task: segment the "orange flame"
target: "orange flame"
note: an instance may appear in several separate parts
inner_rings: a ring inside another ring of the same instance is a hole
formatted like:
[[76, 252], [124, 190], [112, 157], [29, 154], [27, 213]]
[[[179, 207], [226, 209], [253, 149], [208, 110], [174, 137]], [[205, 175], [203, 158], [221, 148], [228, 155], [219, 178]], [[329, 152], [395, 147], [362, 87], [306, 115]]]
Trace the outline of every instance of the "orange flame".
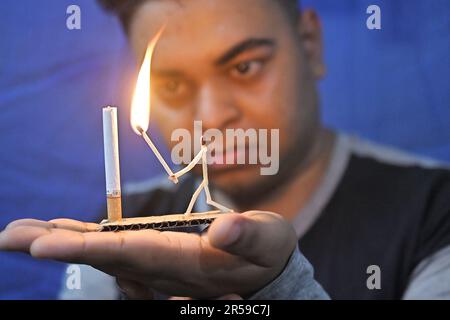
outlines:
[[130, 119], [131, 125], [136, 134], [141, 135], [142, 131], [146, 132], [148, 130], [150, 118], [150, 96], [151, 74], [151, 66], [153, 53], [156, 45], [163, 31], [164, 27], [163, 26], [160, 30], [150, 42], [147, 48], [137, 79], [136, 85], [131, 104], [131, 115]]

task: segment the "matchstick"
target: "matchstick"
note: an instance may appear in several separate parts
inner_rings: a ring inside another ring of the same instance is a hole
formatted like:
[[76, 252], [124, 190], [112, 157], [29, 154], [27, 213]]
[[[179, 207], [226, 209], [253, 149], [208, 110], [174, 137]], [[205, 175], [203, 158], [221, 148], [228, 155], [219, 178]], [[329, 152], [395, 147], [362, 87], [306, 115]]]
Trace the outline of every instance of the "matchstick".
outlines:
[[169, 177], [173, 177], [177, 181], [176, 177], [174, 177], [174, 174], [160, 153], [150, 138], [147, 134], [141, 127], [137, 127], [137, 129], [140, 133], [144, 140], [148, 145], [151, 149], [159, 161], [166, 171], [169, 176]]

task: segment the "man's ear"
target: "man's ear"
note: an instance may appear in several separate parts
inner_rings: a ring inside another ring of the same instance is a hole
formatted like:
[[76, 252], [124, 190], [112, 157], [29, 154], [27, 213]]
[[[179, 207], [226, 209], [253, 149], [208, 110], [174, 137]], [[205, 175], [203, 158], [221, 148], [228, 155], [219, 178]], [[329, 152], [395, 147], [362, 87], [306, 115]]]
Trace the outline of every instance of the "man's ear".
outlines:
[[314, 76], [317, 80], [323, 78], [326, 73], [326, 67], [323, 58], [323, 43], [321, 22], [317, 14], [314, 10], [307, 9], [300, 12], [298, 24], [298, 30], [305, 53], [312, 70]]

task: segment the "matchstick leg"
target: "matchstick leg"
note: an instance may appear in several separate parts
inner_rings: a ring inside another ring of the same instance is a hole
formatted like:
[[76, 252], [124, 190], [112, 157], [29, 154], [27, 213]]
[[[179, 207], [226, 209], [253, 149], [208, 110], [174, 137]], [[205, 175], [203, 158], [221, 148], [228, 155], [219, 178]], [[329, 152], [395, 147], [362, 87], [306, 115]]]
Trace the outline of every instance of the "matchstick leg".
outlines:
[[201, 191], [204, 187], [205, 185], [205, 181], [202, 181], [202, 182], [198, 187], [192, 196], [191, 200], [190, 201], [189, 205], [185, 213], [185, 216], [189, 216], [191, 213], [194, 205]]
[[207, 184], [204, 189], [205, 191], [206, 196], [207, 204], [213, 206], [223, 212], [232, 212], [233, 210], [226, 207], [212, 200], [210, 192], [209, 187]]
[[207, 204], [212, 206], [218, 209], [223, 212], [232, 212], [233, 210], [226, 207], [212, 200], [208, 200], [210, 201], [207, 201]]

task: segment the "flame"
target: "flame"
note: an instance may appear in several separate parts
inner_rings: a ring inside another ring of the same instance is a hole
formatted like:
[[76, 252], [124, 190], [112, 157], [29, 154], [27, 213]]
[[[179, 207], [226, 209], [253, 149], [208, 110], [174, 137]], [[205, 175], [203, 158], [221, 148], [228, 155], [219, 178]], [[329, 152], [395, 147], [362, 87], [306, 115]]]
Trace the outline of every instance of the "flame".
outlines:
[[131, 115], [130, 119], [131, 125], [136, 134], [140, 135], [148, 130], [150, 118], [150, 103], [151, 65], [153, 53], [156, 45], [163, 31], [164, 25], [150, 42], [147, 48], [137, 79], [136, 85], [131, 104]]

